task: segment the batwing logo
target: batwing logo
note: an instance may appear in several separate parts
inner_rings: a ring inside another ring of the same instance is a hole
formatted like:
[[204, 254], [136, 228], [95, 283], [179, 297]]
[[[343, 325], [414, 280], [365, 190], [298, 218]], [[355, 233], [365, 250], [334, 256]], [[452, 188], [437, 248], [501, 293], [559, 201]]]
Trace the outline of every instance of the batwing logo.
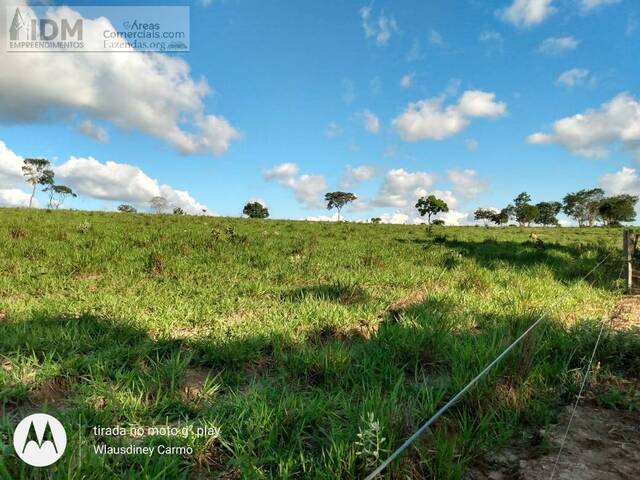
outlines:
[[56, 462], [63, 454], [65, 450], [67, 442], [66, 432], [62, 424], [53, 416], [46, 414], [32, 414], [21, 421], [17, 426], [14, 432], [13, 444], [17, 455], [23, 461], [31, 466], [40, 467], [48, 466]]

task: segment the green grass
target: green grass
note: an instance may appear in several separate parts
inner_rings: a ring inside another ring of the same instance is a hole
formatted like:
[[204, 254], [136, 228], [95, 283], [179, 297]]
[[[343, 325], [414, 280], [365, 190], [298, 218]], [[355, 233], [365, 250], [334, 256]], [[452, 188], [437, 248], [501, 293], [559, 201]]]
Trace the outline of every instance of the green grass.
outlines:
[[[566, 372], [583, 366], [593, 347], [600, 322], [620, 296], [620, 229], [503, 229], [436, 227], [430, 237], [423, 226], [338, 224], [151, 215], [0, 209], [0, 399], [5, 410], [0, 425], [0, 475], [24, 478], [361, 478], [473, 377], [541, 314], [557, 302], [544, 323], [389, 469], [388, 477], [460, 479], [474, 459], [528, 430], [547, 425], [576, 392], [579, 379]], [[109, 456], [93, 454], [93, 444], [115, 441], [93, 436], [92, 426], [152, 426], [169, 424], [219, 427], [220, 437], [155, 438], [125, 439], [123, 444], [192, 446], [194, 453], [181, 455]], [[64, 457], [50, 469], [29, 468], [12, 455], [12, 428], [27, 412], [50, 411], [65, 424], [70, 441]], [[596, 358], [602, 372], [628, 379], [640, 377], [640, 341], [637, 335], [607, 330]], [[614, 253], [586, 282], [580, 280], [603, 256]], [[529, 239], [531, 231], [541, 236], [543, 246]]]

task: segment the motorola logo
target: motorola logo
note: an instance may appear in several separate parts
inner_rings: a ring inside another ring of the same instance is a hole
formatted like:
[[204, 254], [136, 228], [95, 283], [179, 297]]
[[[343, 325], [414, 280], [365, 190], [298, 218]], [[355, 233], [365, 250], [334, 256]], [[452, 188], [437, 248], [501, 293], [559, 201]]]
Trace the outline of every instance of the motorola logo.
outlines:
[[14, 432], [13, 445], [16, 453], [20, 459], [31, 466], [40, 467], [46, 467], [56, 462], [64, 453], [67, 443], [67, 438], [65, 430], [62, 424], [54, 417], [50, 415], [38, 413], [30, 415], [22, 420], [17, 426]]

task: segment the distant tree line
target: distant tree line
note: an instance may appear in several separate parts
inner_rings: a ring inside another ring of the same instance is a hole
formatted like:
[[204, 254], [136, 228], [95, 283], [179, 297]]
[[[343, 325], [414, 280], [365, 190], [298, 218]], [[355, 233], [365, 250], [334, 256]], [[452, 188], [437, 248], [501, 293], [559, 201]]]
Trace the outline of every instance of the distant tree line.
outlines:
[[[479, 208], [474, 212], [474, 219], [488, 224], [503, 225], [515, 220], [520, 227], [527, 227], [533, 224], [548, 226], [558, 226], [559, 222], [557, 217], [561, 212], [576, 221], [579, 227], [593, 226], [599, 223], [605, 226], [616, 226], [624, 222], [633, 222], [636, 218], [635, 208], [638, 201], [638, 196], [623, 194], [606, 197], [601, 188], [592, 188], [569, 193], [560, 201], [544, 201], [535, 204], [531, 203], [531, 196], [525, 191], [516, 196], [512, 202], [500, 210]], [[78, 197], [70, 187], [55, 183], [55, 174], [48, 160], [41, 158], [26, 158], [23, 162], [22, 171], [26, 181], [32, 188], [28, 208], [32, 207], [37, 188], [40, 184], [48, 196], [48, 208], [59, 208], [68, 197]], [[428, 226], [445, 224], [442, 219], [431, 219], [439, 214], [449, 212], [449, 207], [445, 201], [433, 195], [420, 197], [414, 205], [421, 217], [426, 217]], [[336, 209], [339, 222], [343, 208], [357, 199], [356, 195], [350, 192], [336, 191], [326, 193], [324, 198], [327, 203], [327, 210]], [[171, 207], [174, 215], [186, 215], [185, 210], [178, 206], [171, 206], [164, 196], [154, 196], [149, 201], [150, 207], [158, 214], [163, 213]], [[245, 203], [243, 214], [250, 218], [260, 219], [269, 218], [269, 210], [258, 201]], [[116, 210], [125, 213], [137, 213], [136, 208], [129, 204], [120, 204]], [[381, 223], [381, 217], [373, 217], [370, 223]]]
[[475, 220], [484, 221], [485, 225], [492, 223], [498, 225], [506, 224], [513, 220], [517, 222], [520, 227], [535, 224], [546, 226], [559, 226], [557, 215], [562, 212], [576, 221], [579, 227], [592, 226], [600, 223], [605, 226], [616, 226], [624, 222], [633, 222], [636, 218], [635, 206], [638, 201], [638, 196], [624, 194], [606, 197], [603, 190], [599, 188], [593, 188], [567, 194], [561, 203], [557, 201], [541, 202], [532, 205], [530, 195], [524, 191], [514, 199], [513, 203], [498, 211], [485, 208], [478, 208], [474, 213]]

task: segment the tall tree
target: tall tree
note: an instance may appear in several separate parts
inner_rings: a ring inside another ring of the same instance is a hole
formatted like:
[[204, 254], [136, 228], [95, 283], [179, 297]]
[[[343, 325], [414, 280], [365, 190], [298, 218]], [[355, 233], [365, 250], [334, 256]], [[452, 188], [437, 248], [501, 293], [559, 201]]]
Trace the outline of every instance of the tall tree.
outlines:
[[600, 203], [598, 211], [605, 225], [610, 226], [614, 226], [618, 225], [622, 222], [630, 222], [634, 221], [636, 217], [635, 206], [638, 200], [638, 196], [623, 194], [620, 195], [604, 198]]
[[259, 202], [248, 202], [243, 209], [243, 214], [246, 215], [250, 218], [263, 219], [269, 217], [269, 213], [268, 209]]
[[547, 226], [550, 225], [556, 226], [559, 223], [557, 217], [562, 208], [562, 204], [559, 202], [541, 202], [535, 205], [538, 211], [538, 216], [534, 219], [535, 223]]
[[49, 186], [53, 184], [54, 180], [54, 173], [48, 160], [44, 159], [30, 158], [26, 158], [23, 162], [22, 171], [27, 183], [32, 184], [32, 192], [29, 203], [29, 208], [31, 208], [37, 185], [42, 185]]
[[497, 225], [507, 224], [512, 216], [512, 206], [507, 206], [509, 207], [504, 208], [499, 212], [494, 214], [491, 218], [491, 221]]
[[474, 219], [478, 221], [482, 220], [485, 226], [488, 226], [489, 222], [493, 221], [493, 218], [497, 213], [491, 209], [479, 208], [474, 212]]
[[155, 210], [158, 214], [162, 213], [168, 208], [169, 204], [166, 198], [165, 198], [161, 196], [155, 196], [150, 200], [150, 204], [151, 208]]
[[117, 211], [124, 213], [137, 213], [137, 209], [133, 206], [129, 204], [122, 204], [117, 207]]
[[449, 211], [448, 206], [444, 200], [438, 198], [433, 195], [429, 195], [428, 197], [422, 196], [424, 197], [419, 198], [415, 206], [421, 216], [427, 216], [428, 225], [431, 226], [431, 217], [440, 213], [445, 213]]
[[357, 196], [350, 192], [335, 191], [337, 192], [329, 192], [325, 194], [325, 200], [327, 203], [327, 209], [330, 210], [336, 208], [338, 215], [338, 221], [342, 220], [341, 219], [341, 211], [344, 206], [356, 200]]
[[537, 207], [533, 205], [529, 204], [523, 204], [516, 208], [516, 219], [520, 226], [524, 226], [529, 227], [532, 222], [535, 222], [539, 215], [539, 211]]
[[580, 227], [587, 225], [592, 227], [599, 217], [599, 209], [600, 203], [604, 197], [604, 191], [598, 187], [591, 189], [584, 189], [577, 192], [569, 193], [564, 197], [562, 210], [568, 216], [575, 219]]
[[531, 198], [529, 194], [525, 192], [521, 192], [514, 200], [513, 213], [520, 227], [530, 224], [533, 220], [534, 221], [537, 214], [534, 207], [530, 204]]
[[48, 192], [49, 198], [48, 207], [57, 209], [63, 204], [67, 197], [72, 197], [76, 199], [77, 195], [70, 187], [63, 185], [55, 185], [51, 184], [42, 190]]

